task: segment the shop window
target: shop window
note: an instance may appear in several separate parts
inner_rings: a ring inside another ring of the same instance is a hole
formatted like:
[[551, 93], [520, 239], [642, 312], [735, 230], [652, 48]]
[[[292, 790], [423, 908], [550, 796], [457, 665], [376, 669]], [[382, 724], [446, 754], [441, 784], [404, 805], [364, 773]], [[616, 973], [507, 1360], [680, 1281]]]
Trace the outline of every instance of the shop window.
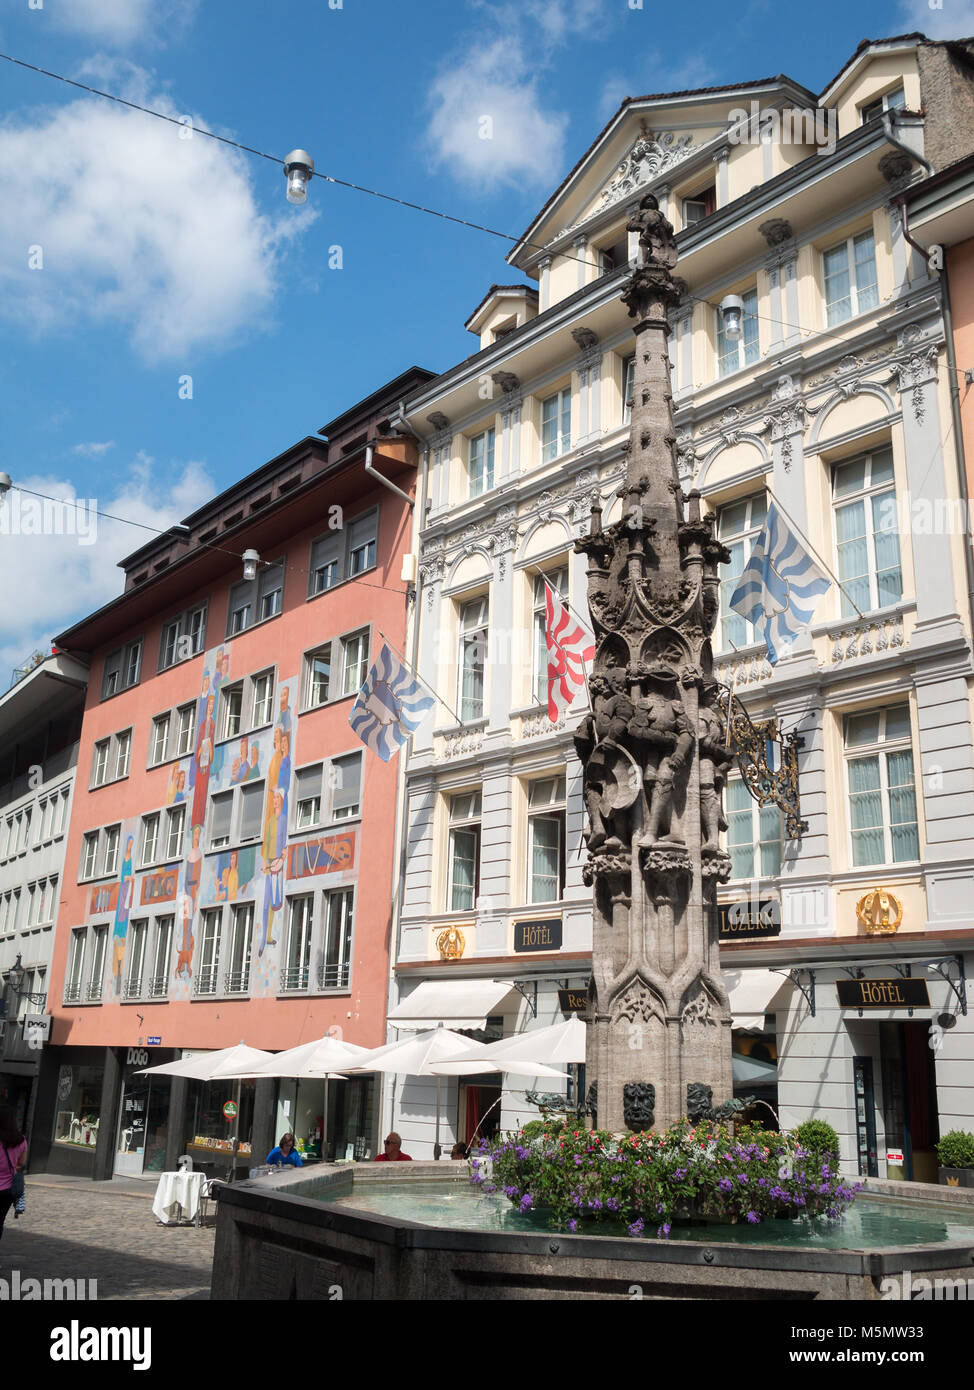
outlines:
[[840, 591], [842, 617], [852, 617], [857, 607], [864, 613], [899, 603], [903, 589], [892, 449], [887, 447], [837, 466], [832, 469], [832, 488], [836, 535], [837, 575], [843, 587]]
[[58, 1079], [53, 1141], [57, 1146], [88, 1149], [94, 1149], [98, 1136], [103, 1076], [102, 1065], [61, 1064]]
[[480, 848], [481, 840], [481, 792], [469, 792], [452, 796], [450, 800], [449, 861], [449, 911], [473, 911], [479, 892]]
[[852, 864], [858, 866], [917, 861], [919, 857], [918, 822], [909, 705], [901, 704], [882, 709], [844, 716], [844, 739], [850, 814]]

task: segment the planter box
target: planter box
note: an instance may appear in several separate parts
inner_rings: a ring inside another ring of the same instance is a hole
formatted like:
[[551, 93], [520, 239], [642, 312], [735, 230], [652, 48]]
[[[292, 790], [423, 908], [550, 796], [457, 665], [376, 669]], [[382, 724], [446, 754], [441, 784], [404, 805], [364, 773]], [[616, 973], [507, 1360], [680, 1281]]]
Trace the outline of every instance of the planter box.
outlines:
[[938, 1184], [953, 1187], [974, 1188], [974, 1167], [956, 1168], [938, 1167]]

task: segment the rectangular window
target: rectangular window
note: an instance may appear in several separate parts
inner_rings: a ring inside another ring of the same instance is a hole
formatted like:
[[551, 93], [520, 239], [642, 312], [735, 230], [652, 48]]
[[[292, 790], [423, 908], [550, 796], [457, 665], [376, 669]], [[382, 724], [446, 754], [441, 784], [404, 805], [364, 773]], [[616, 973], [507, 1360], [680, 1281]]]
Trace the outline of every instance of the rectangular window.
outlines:
[[83, 838], [83, 845], [81, 871], [81, 879], [87, 879], [93, 877], [95, 873], [99, 838], [98, 831], [86, 833]]
[[177, 649], [179, 634], [179, 620], [175, 619], [164, 625], [162, 631], [159, 665], [161, 669], [165, 669], [175, 664], [177, 657]]
[[344, 989], [348, 988], [353, 927], [353, 889], [345, 889], [325, 894], [324, 902], [326, 933], [319, 986], [325, 989], [337, 988]]
[[58, 803], [54, 831], [55, 837], [60, 836], [64, 831], [66, 824], [69, 798], [70, 794], [69, 790], [63, 788], [58, 797]]
[[843, 586], [840, 591], [842, 616], [849, 617], [855, 612], [854, 603], [863, 613], [899, 603], [903, 592], [892, 449], [884, 448], [863, 457], [834, 467], [832, 476], [837, 558], [836, 572]]
[[26, 849], [30, 842], [30, 830], [32, 815], [32, 808], [27, 806], [19, 818], [20, 824], [19, 829], [18, 850], [22, 851]]
[[94, 747], [92, 774], [92, 787], [98, 787], [104, 785], [108, 778], [108, 768], [111, 739], [105, 739], [96, 743]]
[[233, 586], [230, 592], [228, 619], [228, 635], [234, 635], [244, 630], [251, 625], [253, 583], [250, 580]]
[[274, 671], [268, 671], [254, 678], [253, 685], [252, 728], [258, 728], [268, 724], [272, 721], [274, 689]]
[[484, 716], [485, 673], [488, 633], [489, 601], [486, 595], [461, 605], [459, 619], [459, 711], [463, 722], [477, 721]]
[[65, 980], [64, 1003], [76, 1003], [81, 1002], [84, 976], [83, 971], [87, 932], [84, 928], [72, 929], [69, 957]]
[[282, 610], [284, 571], [283, 562], [268, 567], [261, 572], [258, 579], [258, 621], [263, 621], [279, 614]]
[[847, 767], [853, 866], [861, 866], [915, 861], [919, 859], [918, 819], [911, 738], [910, 711], [907, 703], [883, 709], [845, 716], [844, 739]]
[[599, 276], [611, 273], [629, 263], [629, 249], [628, 234], [624, 232], [619, 239], [598, 249]]
[[130, 763], [131, 743], [131, 729], [116, 736], [115, 759], [115, 780], [121, 779], [128, 776]]
[[170, 862], [182, 858], [183, 849], [185, 814], [185, 805], [167, 809], [166, 860]]
[[730, 602], [757, 540], [764, 528], [767, 515], [767, 495], [763, 492], [719, 508], [717, 518], [717, 535], [730, 551], [731, 559], [729, 564], [721, 567], [720, 616], [720, 651], [737, 649], [760, 640], [754, 625], [731, 609]]
[[533, 582], [533, 697], [538, 703], [548, 705], [548, 686], [547, 663], [545, 582], [559, 597], [568, 600], [568, 568], [560, 568], [545, 575], [535, 575]]
[[148, 926], [147, 920], [131, 921], [127, 935], [127, 971], [125, 979], [125, 998], [138, 998], [142, 994]]
[[155, 938], [152, 965], [152, 973], [149, 980], [148, 995], [154, 998], [166, 997], [168, 993], [168, 982], [174, 920], [172, 914], [156, 918], [155, 929]]
[[40, 815], [40, 822], [39, 843], [46, 843], [51, 837], [51, 832], [54, 810], [54, 798], [43, 798], [39, 803]]
[[105, 958], [108, 930], [107, 926], [93, 928], [93, 940], [91, 958], [91, 966], [87, 983], [86, 998], [90, 1001], [96, 1001], [101, 999], [103, 990]]
[[571, 391], [566, 387], [542, 402], [542, 462], [548, 462], [570, 450], [571, 422]]
[[693, 225], [710, 215], [716, 210], [716, 185], [711, 185], [692, 196], [682, 199], [682, 211], [684, 227]]
[[215, 994], [217, 990], [219, 962], [222, 908], [203, 910], [201, 915], [199, 961], [196, 980], [196, 994], [201, 995]]
[[106, 657], [103, 671], [102, 692], [102, 699], [106, 699], [136, 684], [139, 679], [142, 643], [141, 639], [117, 650]]
[[341, 579], [341, 560], [343, 545], [342, 533], [336, 533], [314, 542], [311, 551], [311, 574], [310, 595], [321, 593], [335, 586]]
[[356, 753], [336, 758], [331, 761], [329, 778], [332, 789], [332, 818], [336, 820], [357, 817], [360, 813], [362, 754]]
[[471, 439], [469, 447], [469, 494], [472, 499], [494, 488], [494, 450], [495, 430], [491, 428]]
[[304, 829], [318, 824], [321, 819], [321, 793], [323, 766], [320, 762], [314, 766], [298, 769], [296, 773], [296, 789], [295, 793], [296, 809], [295, 825], [297, 829]]
[[717, 348], [719, 375], [723, 377], [757, 361], [759, 353], [758, 316], [758, 298], [756, 290], [750, 290], [741, 295], [743, 305], [740, 336], [735, 339], [729, 338], [725, 330], [723, 313], [717, 308]]
[[285, 953], [285, 964], [282, 979], [282, 989], [287, 990], [306, 989], [308, 985], [311, 954], [311, 943], [313, 920], [313, 896], [309, 895], [289, 899], [289, 915]]
[[369, 633], [364, 631], [342, 639], [343, 655], [343, 695], [356, 694], [366, 679], [368, 660]]
[[307, 657], [307, 707], [312, 708], [324, 704], [329, 699], [329, 690], [331, 659], [331, 645], [327, 644]]
[[253, 904], [242, 904], [231, 907], [231, 920], [230, 943], [225, 988], [227, 993], [244, 994], [248, 992], [254, 909]]
[[353, 576], [374, 567], [376, 562], [376, 540], [377, 514], [373, 512], [363, 517], [357, 518], [350, 523], [348, 529], [348, 576]]
[[233, 793], [229, 791], [211, 797], [211, 821], [210, 848], [215, 849], [228, 846], [230, 842], [233, 802]]
[[748, 879], [777, 876], [781, 871], [783, 844], [781, 813], [777, 806], [760, 807], [750, 794], [743, 780], [739, 778], [731, 778], [727, 782], [725, 804], [727, 823], [727, 847], [731, 857], [733, 879]]
[[848, 239], [823, 253], [824, 284], [828, 326], [833, 326], [876, 307], [878, 303], [878, 292], [873, 232], [869, 231]]
[[243, 691], [242, 683], [221, 692], [223, 707], [222, 716], [222, 737], [226, 739], [235, 738], [240, 735], [242, 724], [242, 713]]
[[227, 635], [231, 636], [249, 628], [256, 622], [264, 621], [279, 614], [282, 609], [284, 571], [284, 560], [263, 566], [255, 579], [238, 582], [231, 588], [228, 603]]
[[566, 782], [563, 776], [532, 781], [528, 790], [529, 830], [528, 857], [528, 899], [533, 903], [558, 901], [562, 897], [565, 879], [565, 808]]
[[8, 817], [3, 828], [0, 831], [0, 861], [5, 860], [7, 858], [10, 847], [11, 837], [14, 822], [12, 817]]
[[899, 87], [860, 108], [861, 120], [862, 125], [870, 120], [883, 115], [887, 110], [905, 107], [905, 93], [903, 87]]
[[240, 832], [240, 841], [243, 842], [258, 838], [261, 832], [261, 815], [265, 789], [264, 782], [261, 781], [241, 787]]
[[202, 652], [204, 646], [206, 605], [202, 605], [191, 611], [186, 618], [186, 634], [189, 639], [189, 646], [190, 654], [194, 656]]
[[145, 866], [154, 863], [157, 857], [159, 822], [159, 813], [154, 813], [142, 818], [141, 866]]
[[154, 719], [152, 729], [151, 752], [151, 761], [154, 766], [166, 760], [170, 722], [170, 717], [168, 713]]
[[623, 359], [622, 377], [623, 385], [623, 423], [628, 425], [631, 421], [634, 387], [635, 355], [631, 354]]
[[116, 825], [106, 828], [105, 833], [103, 868], [103, 876], [114, 875], [118, 867], [118, 857], [120, 838], [120, 825]]
[[475, 792], [455, 795], [450, 800], [450, 870], [449, 911], [470, 911], [474, 909], [479, 891], [481, 793]]
[[190, 752], [192, 747], [196, 709], [195, 704], [190, 704], [177, 709], [177, 745], [175, 751], [175, 756], [180, 757]]

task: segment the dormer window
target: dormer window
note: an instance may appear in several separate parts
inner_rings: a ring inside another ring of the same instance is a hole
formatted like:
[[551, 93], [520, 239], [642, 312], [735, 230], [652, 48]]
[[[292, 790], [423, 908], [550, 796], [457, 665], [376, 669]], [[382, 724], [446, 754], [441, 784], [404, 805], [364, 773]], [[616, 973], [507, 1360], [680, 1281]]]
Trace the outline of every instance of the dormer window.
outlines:
[[507, 337], [516, 331], [518, 325], [516, 316], [513, 316], [497, 325], [493, 330], [493, 341], [497, 342]]
[[695, 224], [713, 213], [716, 209], [716, 186], [712, 184], [689, 197], [683, 199], [682, 206], [683, 223], [685, 227]]
[[905, 107], [905, 93], [903, 87], [898, 87], [860, 108], [861, 123], [864, 124], [873, 119], [882, 116], [887, 110]]
[[603, 275], [611, 273], [628, 264], [629, 260], [628, 239], [627, 235], [623, 234], [620, 239], [609, 245], [599, 249], [598, 253], [599, 269], [599, 274]]

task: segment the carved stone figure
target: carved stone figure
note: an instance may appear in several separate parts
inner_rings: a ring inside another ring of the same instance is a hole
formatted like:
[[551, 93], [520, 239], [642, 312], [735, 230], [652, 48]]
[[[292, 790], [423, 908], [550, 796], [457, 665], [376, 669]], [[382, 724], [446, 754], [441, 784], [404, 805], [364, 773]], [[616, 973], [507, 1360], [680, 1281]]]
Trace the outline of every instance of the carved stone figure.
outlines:
[[702, 691], [703, 701], [698, 710], [698, 745], [701, 823], [703, 835], [702, 850], [719, 850], [719, 833], [729, 827], [722, 809], [722, 790], [726, 780], [726, 766], [734, 757], [726, 747], [726, 726], [720, 711], [710, 702], [717, 687], [711, 682]]
[[636, 796], [626, 794], [626, 782], [632, 783], [627, 766], [632, 762], [618, 746], [626, 734], [633, 715], [633, 706], [625, 688], [625, 673], [615, 667], [605, 676], [594, 675], [589, 683], [594, 712], [584, 718], [574, 737], [576, 750], [584, 766], [583, 797], [589, 816], [589, 830], [585, 839], [588, 849], [593, 852], [604, 846], [609, 853], [623, 848], [629, 825], [627, 812]]
[[658, 201], [652, 193], [648, 193], [640, 200], [639, 209], [627, 225], [627, 231], [638, 233], [639, 252], [637, 260], [637, 268], [671, 272], [678, 261], [673, 226], [659, 209]]
[[623, 1086], [623, 1112], [625, 1123], [628, 1129], [634, 1132], [642, 1132], [652, 1128], [655, 1121], [656, 1090], [654, 1084], [643, 1082], [629, 1082]]
[[649, 811], [644, 843], [683, 843], [671, 833], [675, 784], [687, 763], [694, 744], [693, 732], [682, 702], [676, 693], [678, 677], [670, 667], [658, 662], [646, 669], [647, 695], [639, 700], [629, 729], [634, 739], [648, 745], [644, 774]]

